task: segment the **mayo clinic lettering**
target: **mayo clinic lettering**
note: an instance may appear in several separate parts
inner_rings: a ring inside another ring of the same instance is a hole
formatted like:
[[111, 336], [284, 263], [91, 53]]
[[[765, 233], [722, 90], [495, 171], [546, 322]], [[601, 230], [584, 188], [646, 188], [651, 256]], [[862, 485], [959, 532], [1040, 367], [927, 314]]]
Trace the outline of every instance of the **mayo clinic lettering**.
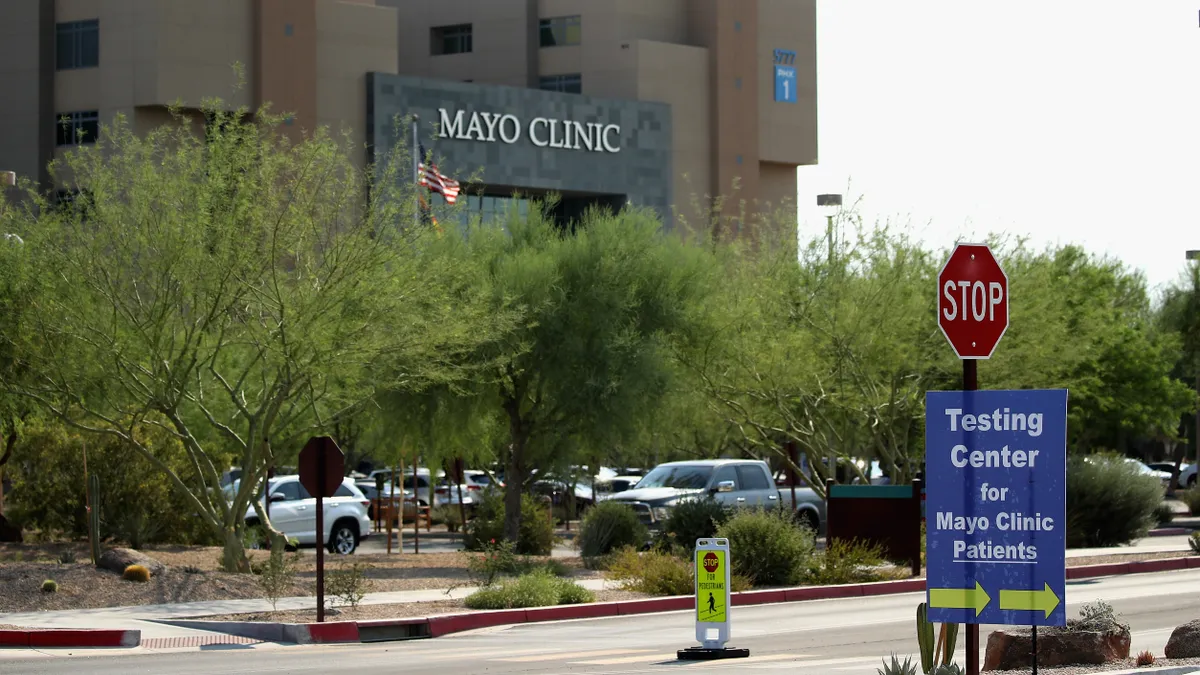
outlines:
[[670, 222], [672, 129], [670, 106], [661, 103], [609, 99], [541, 90], [371, 73], [368, 77], [368, 143], [372, 154], [387, 151], [398, 141], [397, 122], [415, 114], [419, 120], [418, 134], [427, 152], [432, 152], [442, 173], [464, 181], [474, 178], [478, 183], [464, 184], [466, 194], [510, 198], [515, 192], [534, 199], [554, 192], [562, 196], [556, 218], [570, 220], [594, 204], [618, 209], [630, 204], [654, 209]]

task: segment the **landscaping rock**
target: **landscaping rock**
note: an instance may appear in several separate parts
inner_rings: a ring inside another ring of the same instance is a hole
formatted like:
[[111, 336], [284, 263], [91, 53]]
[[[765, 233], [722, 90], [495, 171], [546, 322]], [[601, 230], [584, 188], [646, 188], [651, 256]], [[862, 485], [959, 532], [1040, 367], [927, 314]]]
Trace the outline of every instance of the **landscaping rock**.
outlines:
[[158, 576], [165, 570], [165, 566], [160, 562], [144, 554], [134, 550], [125, 548], [113, 548], [102, 553], [96, 567], [122, 574], [129, 565], [140, 565], [145, 567], [150, 571], [152, 576]]
[[21, 528], [13, 525], [2, 515], [0, 515], [0, 543], [19, 543], [23, 542], [23, 537]]
[[1187, 658], [1200, 657], [1200, 620], [1193, 620], [1175, 628], [1170, 637], [1163, 654], [1168, 658]]
[[[1075, 630], [1043, 630], [1038, 635], [1038, 666], [1053, 666], [1087, 664], [1101, 664], [1128, 658], [1130, 649], [1130, 633], [1126, 630], [1106, 632]], [[1007, 670], [1032, 667], [1032, 639], [1029, 629], [1016, 629], [1009, 631], [995, 631], [989, 635], [986, 648], [983, 670]]]

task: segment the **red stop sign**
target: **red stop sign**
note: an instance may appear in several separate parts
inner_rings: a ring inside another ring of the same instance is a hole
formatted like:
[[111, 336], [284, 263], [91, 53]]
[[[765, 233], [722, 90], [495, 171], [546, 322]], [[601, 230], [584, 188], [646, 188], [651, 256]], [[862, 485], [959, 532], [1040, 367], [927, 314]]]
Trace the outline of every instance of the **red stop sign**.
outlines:
[[960, 359], [988, 359], [1008, 327], [1008, 278], [987, 246], [975, 244], [958, 244], [938, 275], [938, 324]]
[[718, 569], [719, 563], [718, 557], [715, 553], [709, 552], [703, 557], [703, 566], [707, 573], [714, 573]]

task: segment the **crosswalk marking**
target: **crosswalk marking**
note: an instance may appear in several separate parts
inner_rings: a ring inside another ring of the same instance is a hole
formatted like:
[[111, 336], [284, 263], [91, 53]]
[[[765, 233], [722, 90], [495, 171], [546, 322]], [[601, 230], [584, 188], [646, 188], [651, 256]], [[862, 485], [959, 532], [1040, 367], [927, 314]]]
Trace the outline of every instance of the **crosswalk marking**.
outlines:
[[564, 652], [546, 653], [528, 656], [491, 659], [497, 661], [519, 663], [561, 660], [583, 659], [594, 657], [616, 656], [651, 653], [653, 649], [611, 649], [609, 650], [602, 650], [578, 652]]

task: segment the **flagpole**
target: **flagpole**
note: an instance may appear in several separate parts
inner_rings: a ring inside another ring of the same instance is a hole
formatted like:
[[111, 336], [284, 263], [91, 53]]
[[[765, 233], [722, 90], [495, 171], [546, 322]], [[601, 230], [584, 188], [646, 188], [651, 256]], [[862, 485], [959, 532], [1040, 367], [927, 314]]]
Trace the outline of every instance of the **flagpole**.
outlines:
[[421, 211], [419, 187], [420, 176], [419, 175], [419, 164], [422, 158], [420, 156], [419, 131], [419, 118], [415, 113], [412, 117], [411, 130], [412, 135], [411, 142], [413, 181], [414, 186], [417, 190], [417, 197], [414, 201], [414, 226], [419, 228], [421, 223]]

